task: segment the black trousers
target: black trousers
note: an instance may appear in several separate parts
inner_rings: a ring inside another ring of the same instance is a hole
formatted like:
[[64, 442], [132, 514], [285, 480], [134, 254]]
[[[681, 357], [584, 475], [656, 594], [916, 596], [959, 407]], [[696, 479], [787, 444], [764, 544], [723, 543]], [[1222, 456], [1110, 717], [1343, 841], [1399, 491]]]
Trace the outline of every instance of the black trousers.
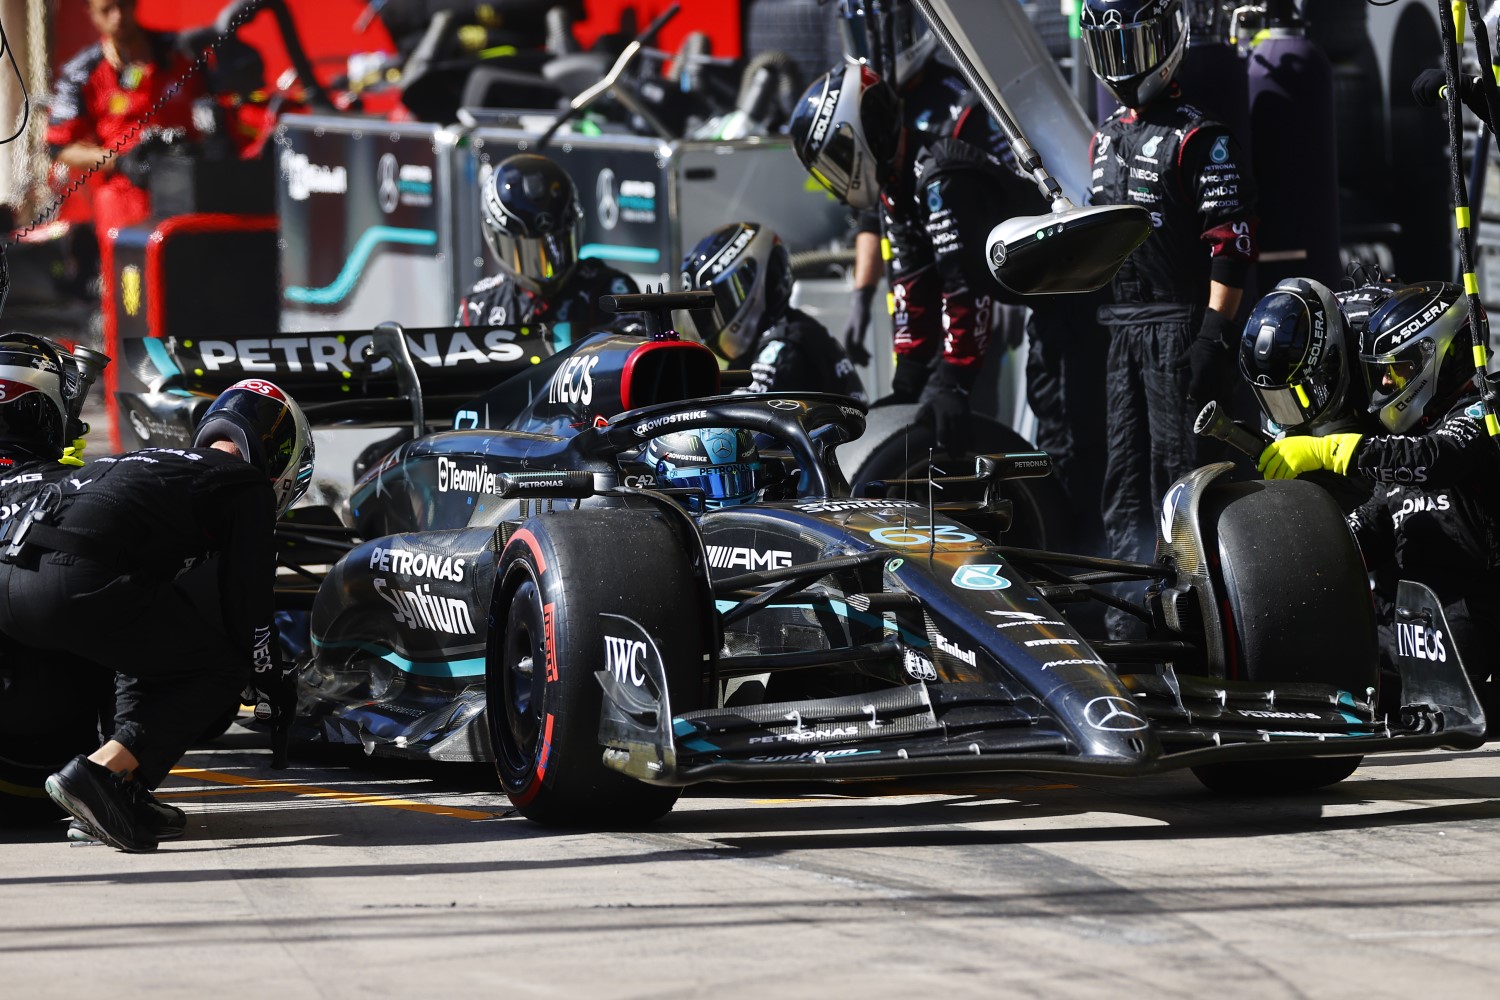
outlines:
[[[97, 563], [67, 554], [45, 553], [35, 562], [0, 564], [0, 633], [27, 647], [74, 655], [117, 674], [114, 738], [128, 748], [140, 762], [136, 777], [152, 788], [160, 784], [182, 755], [239, 694], [249, 679], [250, 665], [246, 651], [233, 646], [216, 617], [204, 613], [203, 599], [173, 581], [124, 575]], [[56, 664], [66, 670], [66, 659]]]

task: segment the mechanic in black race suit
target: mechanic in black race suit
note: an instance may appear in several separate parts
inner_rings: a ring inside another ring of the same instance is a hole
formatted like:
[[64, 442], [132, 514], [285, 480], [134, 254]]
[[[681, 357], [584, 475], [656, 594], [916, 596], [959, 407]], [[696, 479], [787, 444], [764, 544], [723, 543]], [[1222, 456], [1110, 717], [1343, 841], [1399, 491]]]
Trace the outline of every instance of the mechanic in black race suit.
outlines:
[[[1099, 128], [1091, 144], [1092, 205], [1138, 205], [1151, 213], [1152, 228], [1147, 239], [1120, 268], [1112, 284], [1113, 305], [1101, 308], [1099, 317], [1110, 333], [1106, 395], [1108, 427], [1103, 516], [1111, 552], [1117, 559], [1150, 562], [1155, 545], [1157, 504], [1172, 483], [1218, 451], [1218, 442], [1203, 442], [1192, 430], [1202, 404], [1224, 397], [1240, 330], [1234, 326], [1247, 273], [1256, 256], [1254, 191], [1247, 160], [1227, 128], [1187, 103], [1173, 79], [1187, 44], [1188, 24], [1181, 0], [1084, 0], [1081, 27], [1093, 73], [1122, 104]], [[1112, 638], [1129, 638], [1140, 624], [1114, 608], [1105, 614]]]
[[[1275, 437], [1379, 432], [1380, 424], [1368, 411], [1368, 400], [1358, 358], [1359, 342], [1371, 314], [1395, 293], [1396, 284], [1379, 281], [1336, 293], [1315, 279], [1287, 278], [1257, 303], [1246, 323], [1239, 350], [1239, 367], [1262, 412], [1266, 431]], [[1331, 492], [1346, 514], [1370, 499], [1371, 485], [1364, 479], [1317, 470], [1306, 477]]]
[[[1488, 438], [1476, 387], [1467, 302], [1458, 285], [1436, 282], [1401, 286], [1370, 317], [1360, 345], [1360, 363], [1371, 414], [1385, 433], [1344, 432], [1315, 437], [1288, 437], [1269, 444], [1258, 463], [1266, 478], [1292, 478], [1323, 469], [1372, 482], [1372, 496], [1349, 515], [1349, 523], [1376, 579], [1411, 579], [1430, 587], [1438, 597], [1466, 669], [1487, 704], [1493, 699], [1494, 643], [1485, 635], [1500, 618], [1500, 452]], [[1388, 626], [1393, 593], [1376, 593]], [[1383, 643], [1393, 642], [1389, 628], [1383, 630]]]
[[703, 342], [733, 366], [748, 364], [752, 377], [749, 392], [813, 391], [843, 394], [865, 402], [864, 386], [843, 348], [818, 321], [790, 305], [793, 282], [789, 254], [777, 235], [761, 223], [739, 222], [720, 227], [701, 240], [684, 258], [681, 277], [684, 290], [711, 290], [716, 298], [711, 317], [691, 316]]
[[[113, 736], [93, 753], [76, 757], [45, 781], [46, 793], [92, 836], [128, 853], [154, 850], [161, 839], [180, 835], [185, 825], [180, 811], [161, 805], [150, 794], [192, 743], [251, 682], [280, 711], [288, 710], [271, 624], [275, 567], [274, 522], [305, 490], [312, 476], [313, 446], [306, 419], [293, 401], [269, 382], [246, 379], [223, 392], [204, 414], [191, 449], [152, 448], [94, 461], [32, 492], [8, 523], [0, 564], [0, 633], [29, 648], [70, 653], [118, 675]], [[205, 612], [201, 594], [187, 592], [177, 579], [211, 556], [218, 560], [217, 613]]]
[[[83, 387], [70, 357], [50, 341], [24, 334], [0, 334], [0, 529], [42, 485], [59, 481], [74, 470], [62, 462], [65, 442], [71, 438], [68, 429], [70, 406]], [[0, 634], [0, 755], [20, 759], [39, 751], [58, 760], [74, 749], [98, 745], [81, 741], [96, 734], [102, 721], [107, 728], [112, 711], [113, 673], [79, 659], [63, 664], [55, 653], [39, 654]]]
[[836, 196], [858, 210], [879, 206], [886, 215], [897, 361], [891, 392], [874, 405], [921, 402], [921, 415], [935, 424], [938, 443], [951, 454], [962, 454], [968, 446], [969, 396], [992, 335], [998, 305], [1021, 301], [994, 284], [983, 253], [990, 230], [1002, 219], [1046, 210], [1036, 187], [983, 147], [947, 135], [930, 137], [902, 124], [898, 95], [867, 67], [850, 61], [814, 82], [800, 100], [788, 128], [795, 152], [812, 175]]
[[501, 161], [481, 185], [480, 204], [484, 240], [501, 271], [478, 282], [460, 302], [456, 326], [523, 326], [540, 323], [548, 327], [555, 351], [601, 328], [615, 326], [618, 317], [597, 307], [600, 296], [637, 293], [639, 288], [631, 277], [595, 259], [578, 259], [583, 229], [583, 213], [573, 181], [561, 167], [543, 155], [517, 154]]

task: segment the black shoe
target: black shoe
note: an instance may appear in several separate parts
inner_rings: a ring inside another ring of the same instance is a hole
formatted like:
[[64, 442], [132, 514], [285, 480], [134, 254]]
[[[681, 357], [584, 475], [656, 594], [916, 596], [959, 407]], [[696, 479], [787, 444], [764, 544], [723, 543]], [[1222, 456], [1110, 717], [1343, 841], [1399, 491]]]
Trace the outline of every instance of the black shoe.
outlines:
[[[185, 831], [186, 821], [184, 811], [162, 803], [136, 782], [126, 782], [127, 789], [139, 787], [139, 791], [133, 794], [141, 796], [138, 806], [142, 824], [146, 829], [151, 830], [159, 841], [181, 838]], [[98, 839], [81, 820], [75, 819], [70, 823], [66, 837], [71, 841], [79, 843], [97, 843]]]
[[50, 798], [84, 824], [85, 830], [116, 849], [131, 853], [151, 852], [157, 848], [158, 840], [150, 826], [142, 821], [139, 793], [127, 787], [136, 784], [121, 778], [80, 754], [59, 771], [47, 777], [44, 786]]
[[67, 839], [72, 842], [86, 844], [97, 844], [101, 843], [81, 820], [74, 818], [70, 823], [67, 832]]

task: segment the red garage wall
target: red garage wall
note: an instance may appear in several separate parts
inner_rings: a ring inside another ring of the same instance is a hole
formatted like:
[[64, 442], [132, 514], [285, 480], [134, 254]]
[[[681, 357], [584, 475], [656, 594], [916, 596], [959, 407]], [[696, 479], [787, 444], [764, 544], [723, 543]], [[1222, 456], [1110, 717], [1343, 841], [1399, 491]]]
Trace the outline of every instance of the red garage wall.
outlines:
[[[727, 57], [739, 57], [741, 49], [740, 0], [681, 0], [682, 8], [657, 39], [656, 47], [674, 52], [684, 36], [693, 31], [704, 31], [713, 42], [713, 55]], [[639, 27], [643, 28], [655, 17], [671, 5], [672, 0], [586, 0], [587, 17], [576, 29], [581, 42], [586, 48], [600, 35], [617, 30], [621, 11], [627, 7], [635, 10]]]

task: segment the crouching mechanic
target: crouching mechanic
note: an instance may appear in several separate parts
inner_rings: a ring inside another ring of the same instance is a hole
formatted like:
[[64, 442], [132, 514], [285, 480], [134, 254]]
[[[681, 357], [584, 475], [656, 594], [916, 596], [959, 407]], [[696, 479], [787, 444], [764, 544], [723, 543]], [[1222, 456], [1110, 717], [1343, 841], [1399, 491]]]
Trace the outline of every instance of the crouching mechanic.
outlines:
[[815, 391], [843, 394], [864, 402], [864, 386], [842, 346], [818, 322], [790, 305], [793, 281], [789, 255], [776, 233], [758, 223], [740, 222], [720, 227], [701, 240], [682, 262], [682, 283], [684, 290], [709, 290], [716, 296], [711, 318], [701, 322], [695, 314], [694, 323], [703, 342], [732, 365], [748, 364], [752, 375], [751, 392]]
[[[148, 852], [184, 827], [181, 811], [161, 805], [150, 794], [191, 744], [250, 682], [286, 712], [273, 631], [274, 521], [308, 488], [314, 449], [306, 419], [294, 402], [272, 383], [248, 379], [229, 388], [207, 409], [191, 449], [152, 448], [94, 461], [35, 491], [9, 523], [0, 558], [0, 633], [28, 647], [71, 654], [115, 672], [118, 677], [113, 737], [91, 754], [78, 756], [45, 781], [46, 793], [95, 837], [125, 852]], [[189, 569], [216, 555], [219, 616], [204, 613], [201, 600], [176, 582]]]
[[1476, 388], [1467, 303], [1459, 287], [1441, 282], [1400, 287], [1372, 314], [1360, 341], [1360, 364], [1370, 412], [1385, 434], [1351, 432], [1285, 438], [1268, 445], [1258, 464], [1267, 478], [1292, 478], [1322, 469], [1372, 481], [1373, 493], [1348, 519], [1368, 564], [1378, 577], [1419, 581], [1437, 594], [1466, 669], [1487, 704], [1486, 682], [1493, 672], [1492, 656], [1482, 630], [1500, 615], [1500, 455], [1488, 438]]

